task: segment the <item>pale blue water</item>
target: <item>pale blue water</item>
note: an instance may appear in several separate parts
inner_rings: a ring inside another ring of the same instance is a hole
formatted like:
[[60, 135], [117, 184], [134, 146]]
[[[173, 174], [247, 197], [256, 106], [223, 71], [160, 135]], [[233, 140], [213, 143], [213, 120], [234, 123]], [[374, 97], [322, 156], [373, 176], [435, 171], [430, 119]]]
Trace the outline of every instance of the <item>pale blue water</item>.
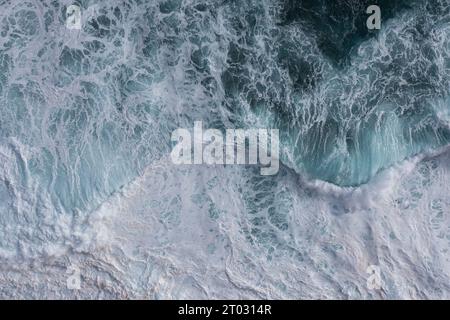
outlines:
[[[450, 2], [445, 0], [411, 1], [296, 1], [292, 0], [236, 1], [169, 0], [77, 1], [82, 11], [82, 30], [70, 30], [65, 27], [65, 9], [72, 1], [34, 1], [0, 0], [0, 259], [5, 266], [37, 260], [42, 262], [42, 276], [30, 271], [15, 277], [28, 276], [35, 287], [26, 290], [23, 280], [11, 280], [8, 267], [0, 267], [1, 296], [71, 296], [74, 292], [54, 289], [65, 282], [64, 267], [71, 261], [106, 261], [119, 260], [131, 270], [115, 276], [128, 295], [142, 297], [309, 297], [378, 297], [365, 291], [365, 269], [368, 264], [402, 260], [384, 252], [384, 247], [396, 246], [414, 261], [433, 261], [442, 269], [432, 284], [425, 282], [423, 292], [402, 291], [402, 283], [409, 283], [403, 264], [390, 269], [404, 270], [391, 278], [387, 297], [450, 296], [445, 279], [450, 272], [447, 253], [449, 232], [446, 226], [449, 205], [445, 191], [448, 176], [445, 155], [431, 165], [428, 156], [437, 154], [450, 143]], [[171, 132], [178, 127], [192, 128], [194, 121], [203, 121], [207, 128], [280, 128], [282, 169], [276, 177], [260, 177], [256, 168], [190, 168], [170, 166]], [[248, 289], [238, 290], [224, 279], [197, 276], [210, 264], [201, 259], [191, 270], [189, 251], [215, 253], [218, 261], [237, 283], [248, 283]], [[148, 252], [165, 247], [165, 254], [186, 278], [177, 279], [163, 264], [136, 259], [136, 251]], [[367, 31], [365, 7], [377, 3], [382, 9], [382, 30]], [[131, 267], [127, 261], [135, 259], [146, 265], [160, 265], [157, 275], [143, 277], [145, 267]], [[397, 218], [412, 209], [419, 218], [411, 213], [402, 239], [383, 236], [398, 233], [402, 223]], [[445, 243], [419, 257], [411, 253], [430, 241]], [[249, 259], [229, 264], [229, 248], [241, 241], [233, 256], [253, 255]], [[49, 273], [60, 275], [59, 283], [36, 289]], [[105, 239], [96, 239], [99, 232], [98, 211], [107, 222]], [[90, 298], [103, 291], [93, 286], [78, 295]], [[416, 244], [403, 245], [412, 231], [420, 233]], [[203, 238], [187, 243], [201, 233], [214, 235], [214, 240]], [[124, 297], [112, 289], [98, 296]], [[273, 288], [266, 287], [268, 269], [273, 275]], [[434, 204], [438, 203], [442, 213], [433, 221]], [[187, 251], [175, 254], [178, 242], [186, 244]], [[347, 222], [357, 230], [347, 239]], [[352, 261], [352, 246], [359, 247], [356, 261]], [[405, 165], [410, 176], [396, 175]], [[244, 270], [253, 266], [255, 277], [250, 277]], [[435, 238], [425, 236], [442, 227]], [[426, 267], [416, 277], [430, 274]], [[270, 264], [258, 270], [259, 261]], [[123, 248], [112, 239], [123, 239]], [[86, 278], [98, 276], [94, 270]], [[301, 282], [311, 277], [311, 284]]]

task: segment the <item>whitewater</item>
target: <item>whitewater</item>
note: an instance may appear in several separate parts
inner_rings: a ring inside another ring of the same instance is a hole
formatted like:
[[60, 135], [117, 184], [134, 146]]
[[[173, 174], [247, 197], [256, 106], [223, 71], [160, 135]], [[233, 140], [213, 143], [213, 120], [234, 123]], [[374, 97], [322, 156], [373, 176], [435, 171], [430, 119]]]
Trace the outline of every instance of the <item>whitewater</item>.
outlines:
[[[166, 0], [56, 1], [0, 0], [0, 298], [163, 299], [386, 299], [450, 298], [450, 0], [405, 1], [374, 1], [382, 8], [381, 30], [366, 30], [366, 10], [373, 1], [265, 0]], [[170, 160], [173, 130], [193, 127], [195, 120], [210, 128], [278, 129], [280, 134], [280, 167], [277, 176], [261, 176], [259, 167], [246, 165], [196, 166], [176, 165]], [[66, 7], [75, 3], [81, 8], [82, 28], [74, 31], [66, 27]], [[368, 288], [368, 266], [379, 266], [383, 285], [379, 291]], [[80, 273], [80, 290], [66, 285], [74, 266]]]

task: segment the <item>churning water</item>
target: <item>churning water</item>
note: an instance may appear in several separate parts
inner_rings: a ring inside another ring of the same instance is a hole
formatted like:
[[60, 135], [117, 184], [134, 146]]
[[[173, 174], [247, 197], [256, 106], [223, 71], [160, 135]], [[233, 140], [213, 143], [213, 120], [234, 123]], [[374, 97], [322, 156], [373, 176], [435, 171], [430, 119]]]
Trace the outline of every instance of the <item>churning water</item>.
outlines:
[[[450, 133], [450, 2], [446, 0], [327, 1], [323, 0], [170, 0], [54, 1], [0, 0], [0, 297], [179, 298], [450, 298]], [[191, 128], [195, 120], [213, 128], [279, 128], [281, 167], [277, 176], [261, 176], [256, 166], [176, 166], [170, 161], [171, 133], [177, 128]], [[366, 29], [366, 7], [377, 2], [382, 13], [382, 30]], [[368, 265], [380, 266], [384, 290], [369, 290], [366, 285]], [[66, 28], [66, 8], [73, 3], [81, 8], [81, 30]], [[66, 288], [67, 270], [76, 265], [82, 275], [81, 290]]]

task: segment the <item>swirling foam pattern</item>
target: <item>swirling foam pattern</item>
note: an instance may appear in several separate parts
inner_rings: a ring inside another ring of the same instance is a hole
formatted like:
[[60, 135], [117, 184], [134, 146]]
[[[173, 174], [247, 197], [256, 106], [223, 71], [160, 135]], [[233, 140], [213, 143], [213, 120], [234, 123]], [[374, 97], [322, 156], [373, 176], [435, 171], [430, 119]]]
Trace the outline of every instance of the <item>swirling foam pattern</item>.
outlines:
[[[450, 183], [450, 151], [450, 2], [446, 0], [323, 1], [319, 0], [148, 0], [74, 1], [82, 10], [82, 30], [72, 30], [65, 27], [65, 11], [72, 1], [0, 0], [0, 297], [27, 298], [365, 298], [450, 298]], [[175, 166], [170, 162], [171, 132], [178, 127], [190, 128], [197, 119], [212, 128], [280, 128], [282, 168], [277, 176], [261, 177], [258, 168], [247, 166]], [[366, 29], [366, 7], [374, 3], [382, 8], [382, 30]], [[381, 266], [383, 290], [370, 290], [366, 284], [368, 265]], [[81, 290], [67, 288], [68, 268], [75, 266], [81, 271]]]

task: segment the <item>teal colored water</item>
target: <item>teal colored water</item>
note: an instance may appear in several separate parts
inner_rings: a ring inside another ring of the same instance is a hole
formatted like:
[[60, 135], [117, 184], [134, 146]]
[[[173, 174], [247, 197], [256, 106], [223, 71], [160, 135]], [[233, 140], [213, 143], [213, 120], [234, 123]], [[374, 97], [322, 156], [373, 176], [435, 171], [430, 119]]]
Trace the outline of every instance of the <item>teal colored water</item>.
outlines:
[[[88, 290], [76, 297], [89, 296], [155, 298], [244, 298], [341, 297], [374, 298], [378, 294], [366, 291], [365, 265], [382, 263], [388, 289], [385, 298], [428, 297], [449, 298], [449, 245], [448, 156], [436, 155], [450, 144], [450, 0], [245, 0], [74, 0], [81, 9], [81, 31], [66, 28], [66, 8], [72, 1], [0, 0], [0, 297], [35, 297], [39, 291], [64, 297], [77, 294], [57, 291], [50, 280], [65, 283], [67, 261], [77, 261], [85, 267]], [[202, 121], [206, 128], [279, 128], [281, 167], [278, 176], [262, 177], [257, 166], [180, 167], [170, 162], [171, 134], [176, 128], [192, 128], [195, 121]], [[366, 7], [375, 3], [381, 7], [381, 30], [366, 29]]]

